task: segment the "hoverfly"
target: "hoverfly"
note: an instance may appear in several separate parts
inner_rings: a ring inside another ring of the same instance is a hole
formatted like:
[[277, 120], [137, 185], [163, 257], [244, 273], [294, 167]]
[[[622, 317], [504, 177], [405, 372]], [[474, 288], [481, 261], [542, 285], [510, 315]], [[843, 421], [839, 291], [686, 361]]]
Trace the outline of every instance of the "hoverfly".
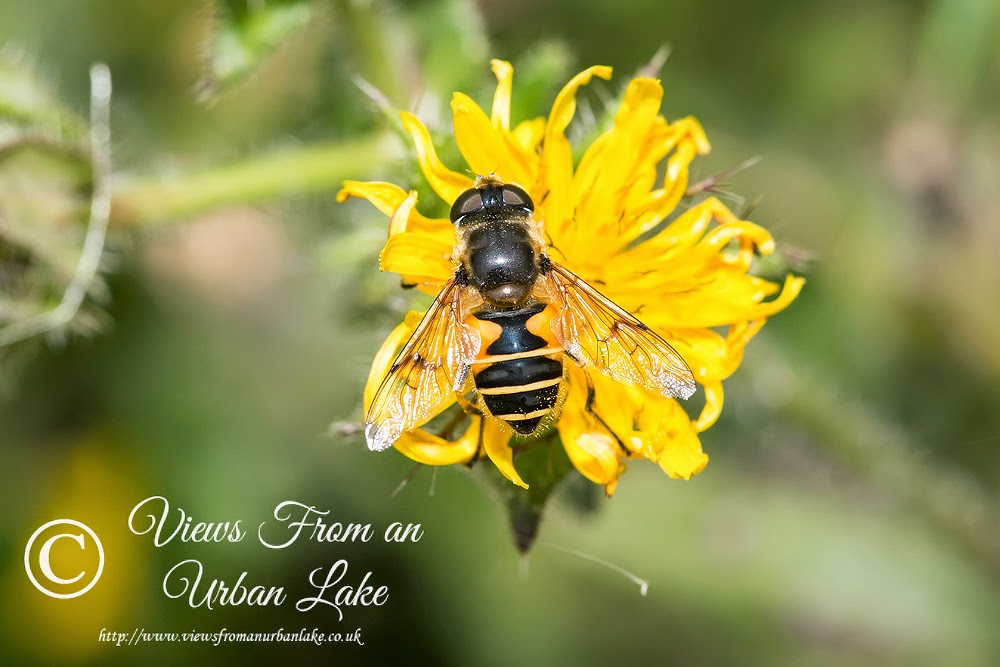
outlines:
[[[428, 421], [455, 398], [463, 407], [506, 422], [517, 434], [530, 435], [538, 431], [545, 417], [556, 417], [562, 400], [566, 357], [586, 369], [594, 369], [617, 381], [670, 397], [689, 398], [697, 386], [687, 362], [659, 335], [546, 254], [547, 248], [533, 215], [534, 203], [522, 188], [491, 175], [477, 178], [473, 187], [457, 197], [449, 215], [458, 235], [452, 256], [458, 265], [389, 369], [367, 412], [365, 434], [370, 450], [389, 448], [404, 432]], [[592, 410], [593, 387], [590, 383], [587, 410], [604, 423]], [[474, 389], [480, 399], [475, 405], [464, 396]]]

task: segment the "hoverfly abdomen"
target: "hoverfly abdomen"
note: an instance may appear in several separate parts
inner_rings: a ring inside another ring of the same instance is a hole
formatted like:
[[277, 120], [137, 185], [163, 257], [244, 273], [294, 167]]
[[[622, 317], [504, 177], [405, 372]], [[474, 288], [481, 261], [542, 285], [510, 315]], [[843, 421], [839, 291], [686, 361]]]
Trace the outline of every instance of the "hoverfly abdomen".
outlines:
[[475, 385], [491, 415], [506, 422], [519, 434], [526, 435], [535, 432], [543, 418], [554, 410], [558, 402], [560, 385], [563, 377], [562, 349], [553, 337], [549, 325], [553, 313], [551, 308], [539, 301], [517, 310], [499, 310], [486, 306], [469, 318], [468, 323], [478, 330], [483, 339], [479, 355], [473, 363], [473, 376]]

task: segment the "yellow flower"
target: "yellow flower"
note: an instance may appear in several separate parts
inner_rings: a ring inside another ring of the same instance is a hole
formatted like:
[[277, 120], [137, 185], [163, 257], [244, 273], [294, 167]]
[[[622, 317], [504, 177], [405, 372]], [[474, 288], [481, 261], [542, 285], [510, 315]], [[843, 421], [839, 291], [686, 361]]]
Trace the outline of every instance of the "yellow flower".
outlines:
[[[722, 382], [740, 365], [744, 348], [768, 317], [787, 307], [800, 291], [805, 280], [789, 276], [781, 286], [749, 274], [754, 253], [769, 254], [775, 247], [768, 231], [738, 218], [713, 196], [677, 213], [687, 188], [690, 162], [711, 149], [699, 122], [690, 116], [670, 123], [659, 113], [663, 90], [658, 80], [641, 76], [629, 83], [612, 127], [596, 139], [575, 166], [566, 130], [575, 112], [577, 91], [594, 77], [610, 79], [610, 67], [592, 67], [574, 77], [558, 94], [548, 118], [534, 118], [510, 127], [511, 64], [495, 60], [491, 64], [498, 81], [490, 117], [465, 94], [455, 93], [451, 103], [456, 142], [472, 174], [494, 174], [525, 189], [536, 203], [535, 213], [553, 257], [663, 336], [687, 360], [706, 399], [700, 414], [692, 420], [677, 401], [591, 373], [595, 391], [595, 409], [619, 438], [627, 451], [585, 409], [587, 386], [584, 371], [567, 361], [568, 393], [556, 428], [569, 458], [582, 475], [613, 493], [627, 457], [654, 460], [670, 477], [689, 479], [708, 463], [697, 435], [715, 423], [723, 405]], [[416, 210], [417, 195], [390, 184], [347, 181], [337, 198], [342, 202], [351, 196], [366, 198], [390, 218], [389, 237], [380, 257], [381, 270], [395, 272], [424, 291], [435, 294], [457, 269], [452, 254], [455, 232], [450, 220], [424, 217]], [[404, 433], [393, 446], [412, 459], [432, 466], [467, 462], [484, 452], [513, 483], [527, 487], [515, 468], [510, 429], [497, 420], [473, 416], [467, 430], [453, 442], [420, 428]], [[472, 177], [446, 167], [437, 156], [426, 127], [414, 116], [403, 112], [402, 123], [413, 139], [420, 167], [437, 195], [448, 204], [474, 185]], [[396, 354], [418, 324], [421, 315], [413, 311], [387, 338], [375, 359], [365, 391], [366, 411]], [[657, 179], [657, 167], [666, 160], [665, 179]], [[729, 326], [725, 337], [714, 329]]]

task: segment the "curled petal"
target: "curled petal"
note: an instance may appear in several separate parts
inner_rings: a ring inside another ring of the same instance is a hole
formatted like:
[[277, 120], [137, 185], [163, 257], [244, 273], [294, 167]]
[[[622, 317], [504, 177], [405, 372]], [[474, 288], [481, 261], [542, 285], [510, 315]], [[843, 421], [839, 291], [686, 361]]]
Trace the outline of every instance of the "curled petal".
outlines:
[[665, 188], [678, 182], [683, 177], [685, 184], [687, 181], [688, 167], [693, 160], [697, 153], [697, 148], [692, 142], [682, 142], [678, 145], [674, 154], [668, 159], [664, 185]]
[[401, 232], [390, 237], [380, 254], [380, 270], [393, 272], [412, 277], [419, 277], [420, 281], [411, 279], [411, 282], [444, 282], [453, 274], [455, 269], [450, 257], [453, 248], [450, 244], [444, 243], [437, 237], [411, 232]]
[[428, 465], [448, 465], [468, 462], [476, 455], [479, 445], [480, 417], [473, 417], [464, 434], [457, 441], [449, 441], [430, 433], [423, 429], [416, 429], [402, 434], [398, 440], [394, 443], [394, 447], [410, 459]]
[[752, 307], [747, 317], [739, 319], [748, 320], [757, 320], [769, 317], [787, 308], [791, 303], [799, 294], [806, 281], [805, 278], [789, 275], [785, 279], [784, 284], [780, 293], [777, 298], [767, 302], [757, 304], [753, 309]]
[[413, 139], [420, 167], [432, 188], [443, 200], [450, 204], [463, 192], [473, 186], [472, 179], [445, 167], [437, 155], [426, 127], [412, 114], [405, 112], [400, 113], [403, 126]]
[[712, 426], [717, 420], [721, 413], [724, 400], [724, 394], [721, 381], [708, 383], [703, 385], [706, 402], [700, 414], [694, 423], [694, 427], [697, 432], [703, 432]]
[[417, 191], [410, 191], [392, 214], [390, 219], [389, 232], [390, 236], [403, 232], [414, 232], [430, 236], [447, 245], [454, 245], [454, 227], [448, 220], [435, 218], [428, 218], [418, 213], [415, 207], [417, 200]]
[[516, 485], [526, 489], [529, 487], [518, 474], [513, 463], [513, 450], [510, 446], [510, 431], [503, 422], [495, 419], [487, 419], [483, 425], [482, 444], [487, 455], [504, 476]]
[[512, 89], [513, 69], [510, 63], [502, 60], [495, 59], [491, 61], [491, 68], [498, 81], [494, 97], [491, 114], [491, 122], [497, 129], [505, 131], [509, 129], [510, 117], [510, 106]]
[[379, 182], [344, 181], [341, 189], [337, 194], [337, 202], [343, 202], [352, 196], [368, 200], [381, 212], [390, 217], [389, 235], [404, 231], [416, 231], [434, 235], [453, 237], [453, 227], [449, 221], [442, 219], [428, 218], [419, 213], [415, 207], [417, 196], [415, 191], [407, 192], [394, 184]]
[[671, 128], [677, 132], [677, 137], [678, 144], [686, 141], [691, 143], [694, 147], [697, 153], [703, 155], [707, 154], [711, 151], [711, 147], [703, 128], [698, 120], [692, 116], [688, 116], [672, 123]]
[[546, 140], [550, 139], [558, 135], [562, 135], [574, 116], [576, 107], [575, 95], [579, 88], [589, 83], [593, 76], [608, 80], [612, 73], [612, 68], [605, 66], [592, 66], [575, 76], [561, 89], [556, 98], [547, 122], [546, 133]]
[[416, 191], [411, 191], [407, 197], [400, 203], [391, 215], [388, 233], [390, 237], [402, 232], [406, 231], [410, 215], [414, 210], [417, 199], [417, 195]]
[[763, 326], [766, 320], [761, 319], [747, 322], [741, 322], [730, 326], [730, 330], [725, 340], [726, 352], [721, 364], [713, 368], [711, 373], [706, 374], [706, 384], [716, 381], [721, 381], [734, 373], [742, 362], [745, 346], [749, 341]]
[[391, 216], [407, 196], [406, 191], [394, 184], [383, 182], [364, 182], [347, 180], [342, 183], [342, 189], [336, 194], [336, 199], [340, 204], [352, 197], [356, 197], [366, 199], [385, 215]]
[[702, 250], [712, 253], [718, 253], [731, 241], [735, 239], [749, 241], [764, 255], [770, 254], [774, 248], [773, 238], [768, 231], [753, 223], [739, 220], [735, 219], [710, 231], [699, 244]]
[[738, 323], [731, 326], [726, 339], [726, 343], [732, 348], [743, 349], [748, 343], [760, 330], [766, 321], [762, 319], [758, 320]]

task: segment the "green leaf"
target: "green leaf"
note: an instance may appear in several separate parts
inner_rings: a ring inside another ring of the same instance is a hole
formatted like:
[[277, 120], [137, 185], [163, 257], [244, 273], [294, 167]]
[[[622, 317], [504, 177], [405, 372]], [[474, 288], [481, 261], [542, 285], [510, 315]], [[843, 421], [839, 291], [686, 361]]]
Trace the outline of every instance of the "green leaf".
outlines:
[[283, 45], [308, 24], [315, 14], [314, 4], [309, 0], [285, 0], [277, 2], [259, 3], [238, 2], [234, 0], [224, 4], [216, 18], [211, 41], [207, 72], [200, 86], [200, 96], [204, 99], [212, 99], [244, 82]]
[[528, 553], [535, 541], [548, 503], [559, 486], [571, 474], [576, 474], [557, 435], [553, 433], [548, 437], [523, 444], [520, 452], [515, 455], [515, 466], [522, 479], [530, 486], [527, 490], [511, 483], [491, 464], [485, 462], [480, 467], [485, 473], [488, 484], [496, 491], [507, 512], [514, 544], [521, 554]]

